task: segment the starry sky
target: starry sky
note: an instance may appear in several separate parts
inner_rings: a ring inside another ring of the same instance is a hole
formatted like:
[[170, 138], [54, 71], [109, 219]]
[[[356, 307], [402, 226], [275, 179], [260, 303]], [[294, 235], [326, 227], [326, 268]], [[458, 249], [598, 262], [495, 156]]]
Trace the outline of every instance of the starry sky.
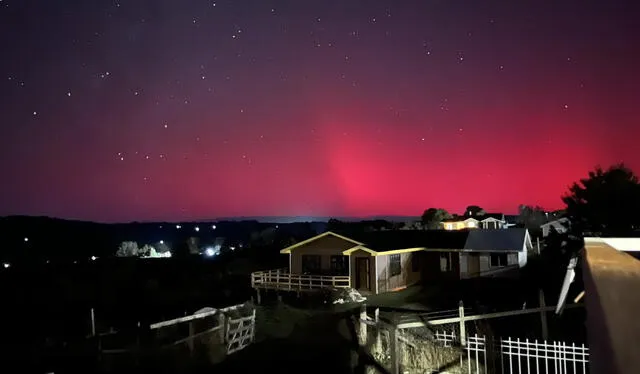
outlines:
[[640, 13], [633, 1], [359, 0], [57, 0], [0, 0], [0, 174], [2, 178], [0, 214], [44, 215], [109, 222], [137, 220], [182, 220], [237, 216], [319, 216], [420, 215], [425, 208], [436, 206], [460, 213], [473, 203], [492, 211], [515, 212], [519, 204], [537, 204], [549, 209], [562, 208], [560, 197], [570, 183], [597, 166], [623, 161], [633, 169], [640, 169], [640, 153], [634, 150], [640, 131], [639, 115]]

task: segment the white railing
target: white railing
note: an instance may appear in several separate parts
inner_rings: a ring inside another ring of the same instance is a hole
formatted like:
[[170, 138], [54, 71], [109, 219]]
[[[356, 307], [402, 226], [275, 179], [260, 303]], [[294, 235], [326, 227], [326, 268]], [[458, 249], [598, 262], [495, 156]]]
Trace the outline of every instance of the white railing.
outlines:
[[262, 288], [286, 290], [312, 290], [332, 287], [335, 288], [345, 288], [350, 287], [350, 276], [336, 276], [308, 275], [292, 274], [286, 269], [277, 269], [275, 270], [259, 271], [251, 274], [251, 284], [252, 288]]
[[[231, 354], [243, 349], [255, 341], [255, 327], [256, 309], [245, 303], [205, 312], [152, 324], [149, 330], [156, 330], [175, 325], [185, 323], [189, 324], [189, 336], [174, 341], [166, 345], [165, 347], [173, 346], [186, 343], [192, 352], [194, 348], [194, 343], [197, 339], [205, 336], [209, 336], [208, 342], [216, 340], [210, 338], [215, 335], [219, 335], [219, 343], [226, 345], [226, 354]], [[203, 331], [197, 332], [193, 329], [193, 323], [197, 320], [206, 319], [214, 316], [217, 321], [214, 326]]]
[[399, 329], [396, 317], [391, 321], [383, 321], [377, 308], [373, 317], [367, 314], [366, 307], [362, 306], [359, 319], [358, 334], [359, 344], [366, 348], [379, 365], [390, 368], [391, 374], [444, 372], [464, 374], [487, 374], [491, 373], [514, 374], [589, 374], [589, 348], [584, 345], [568, 344], [564, 342], [553, 341], [504, 338], [487, 340], [484, 336], [460, 334], [454, 330], [436, 331], [423, 337], [412, 333], [410, 329]]
[[[493, 357], [488, 357], [485, 337], [476, 335], [467, 337], [467, 345], [464, 349], [467, 357], [467, 373], [486, 373], [491, 371], [490, 367], [495, 366], [498, 372], [506, 373], [531, 374], [584, 374], [588, 373], [589, 353], [589, 348], [583, 344], [578, 346], [556, 341], [551, 342], [534, 340], [534, 341], [506, 338], [501, 339], [495, 343]], [[492, 365], [488, 365], [488, 361], [496, 362]]]

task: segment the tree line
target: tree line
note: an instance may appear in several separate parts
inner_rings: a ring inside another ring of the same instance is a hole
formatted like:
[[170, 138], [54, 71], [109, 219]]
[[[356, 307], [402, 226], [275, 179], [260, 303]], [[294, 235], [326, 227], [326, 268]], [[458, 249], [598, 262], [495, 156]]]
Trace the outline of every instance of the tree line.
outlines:
[[[565, 205], [565, 209], [550, 214], [538, 206], [520, 205], [518, 223], [529, 228], [538, 228], [550, 219], [566, 217], [571, 221], [573, 230], [580, 235], [609, 236], [623, 236], [631, 234], [640, 228], [640, 182], [635, 173], [628, 167], [622, 163], [613, 165], [606, 169], [598, 167], [588, 173], [588, 176], [571, 184], [566, 192], [560, 197]], [[443, 208], [428, 208], [422, 215], [421, 220], [424, 228], [431, 229], [438, 229], [442, 221], [455, 217]], [[471, 205], [466, 208], [464, 216], [481, 216], [486, 213], [482, 208], [476, 205]]]

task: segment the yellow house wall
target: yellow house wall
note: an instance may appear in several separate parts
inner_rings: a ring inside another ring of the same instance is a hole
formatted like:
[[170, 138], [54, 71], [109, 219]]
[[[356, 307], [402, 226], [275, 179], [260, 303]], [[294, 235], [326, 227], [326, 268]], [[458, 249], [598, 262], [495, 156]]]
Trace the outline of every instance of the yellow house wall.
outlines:
[[302, 255], [321, 255], [321, 269], [324, 271], [329, 271], [331, 267], [331, 256], [343, 254], [342, 252], [355, 246], [355, 244], [331, 235], [328, 235], [291, 250], [290, 272], [293, 274], [302, 274]]
[[390, 255], [380, 255], [376, 256], [378, 277], [378, 293], [386, 292], [405, 287], [418, 282], [420, 280], [421, 274], [420, 270], [413, 272], [412, 269], [412, 260], [419, 261], [419, 254], [422, 252], [412, 252], [408, 253], [400, 253], [401, 269], [401, 273], [394, 276], [389, 276]]

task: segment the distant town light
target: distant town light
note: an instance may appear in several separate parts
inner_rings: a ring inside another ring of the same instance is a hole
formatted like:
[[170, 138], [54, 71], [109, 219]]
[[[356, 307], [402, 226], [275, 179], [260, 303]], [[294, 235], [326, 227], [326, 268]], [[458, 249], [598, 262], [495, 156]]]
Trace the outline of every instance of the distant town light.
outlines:
[[233, 252], [236, 248], [235, 246], [230, 246], [230, 248]]
[[10, 263], [5, 262], [4, 264], [3, 262], [3, 267], [6, 269], [10, 267], [11, 266]]
[[205, 255], [209, 257], [213, 257], [215, 254], [215, 252], [213, 248], [207, 248], [205, 251]]
[[198, 226], [197, 226], [193, 229], [197, 232], [199, 232], [199, 230], [200, 230]]
[[176, 225], [176, 229], [181, 229], [181, 225]]
[[160, 244], [164, 244], [164, 241], [162, 240], [159, 241]]
[[215, 230], [216, 230], [217, 226], [216, 225], [212, 225], [212, 229]]
[[26, 236], [24, 239], [25, 242], [28, 242], [29, 240], [28, 236], [27, 238]]
[[98, 258], [95, 256], [91, 256], [91, 260], [94, 261]]

